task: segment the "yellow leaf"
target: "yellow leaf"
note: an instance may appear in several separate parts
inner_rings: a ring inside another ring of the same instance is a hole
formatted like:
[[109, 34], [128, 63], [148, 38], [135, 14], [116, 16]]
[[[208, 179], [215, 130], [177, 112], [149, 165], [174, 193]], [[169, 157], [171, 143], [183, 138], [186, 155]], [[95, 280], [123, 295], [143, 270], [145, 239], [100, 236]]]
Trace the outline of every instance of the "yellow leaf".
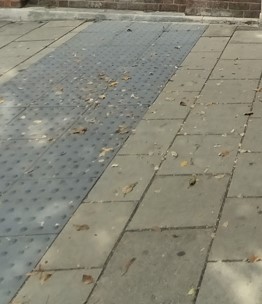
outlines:
[[133, 191], [133, 190], [137, 184], [137, 182], [136, 182], [134, 183], [133, 183], [122, 188], [122, 193], [123, 191], [124, 196], [129, 193]]
[[181, 162], [180, 165], [182, 167], [184, 167], [188, 165], [188, 161], [185, 160]]
[[194, 288], [192, 288], [188, 291], [188, 295], [195, 295], [196, 291], [196, 289]]
[[106, 155], [106, 153], [113, 151], [115, 149], [111, 148], [103, 147], [99, 155], [99, 157], [102, 157]]

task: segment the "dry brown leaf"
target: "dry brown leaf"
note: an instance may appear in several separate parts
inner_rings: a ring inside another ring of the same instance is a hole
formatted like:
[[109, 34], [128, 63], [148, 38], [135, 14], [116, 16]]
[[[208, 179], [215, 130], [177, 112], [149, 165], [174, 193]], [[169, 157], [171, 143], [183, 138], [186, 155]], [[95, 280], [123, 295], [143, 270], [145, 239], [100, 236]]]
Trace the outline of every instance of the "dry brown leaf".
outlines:
[[181, 167], [185, 167], [188, 166], [188, 161], [185, 160], [181, 162], [180, 165]]
[[104, 94], [100, 95], [99, 94], [99, 99], [105, 99], [106, 97], [106, 95]]
[[197, 180], [196, 175], [192, 175], [192, 176], [189, 181], [189, 187], [194, 186], [195, 185]]
[[121, 125], [117, 128], [116, 133], [121, 134], [125, 134], [129, 132], [129, 128], [125, 126]]
[[82, 278], [82, 282], [85, 284], [90, 285], [88, 284], [93, 284], [94, 282], [94, 278], [90, 275], [83, 274]]
[[262, 92], [262, 87], [258, 87], [260, 88], [255, 89], [256, 92]]
[[128, 75], [123, 75], [122, 77], [122, 81], [123, 80], [127, 81], [132, 78]]
[[78, 128], [74, 128], [71, 130], [71, 134], [84, 134], [87, 130], [87, 128], [83, 127], [76, 127]]
[[180, 106], [187, 106], [185, 102], [183, 101], [181, 101], [180, 104]]
[[217, 155], [223, 157], [224, 157], [228, 155], [229, 155], [230, 151], [226, 150], [222, 151]]
[[54, 87], [55, 95], [61, 95], [63, 93], [64, 89], [65, 88], [61, 85], [59, 84], [55, 86]]
[[113, 151], [115, 149], [111, 148], [103, 147], [99, 155], [99, 157], [102, 157], [106, 155], [106, 153]]
[[115, 87], [119, 84], [118, 83], [117, 81], [113, 81], [109, 83], [109, 87]]
[[247, 262], [252, 263], [258, 262], [262, 260], [262, 258], [258, 256], [252, 255], [251, 256], [247, 258]]
[[132, 258], [126, 263], [124, 267], [124, 271], [122, 272], [122, 276], [124, 276], [128, 271], [131, 265], [135, 262], [136, 258], [134, 257]]
[[42, 285], [53, 275], [51, 273], [43, 272], [41, 272], [40, 275], [40, 277], [39, 277], [41, 285]]
[[137, 183], [137, 182], [130, 184], [122, 188], [122, 191], [125, 197], [128, 193], [132, 192], [135, 187], [136, 187]]
[[5, 101], [5, 99], [1, 97], [0, 98], [0, 104], [4, 103]]
[[79, 225], [75, 224], [72, 225], [76, 228], [76, 232], [77, 231], [89, 230], [90, 227], [86, 224]]

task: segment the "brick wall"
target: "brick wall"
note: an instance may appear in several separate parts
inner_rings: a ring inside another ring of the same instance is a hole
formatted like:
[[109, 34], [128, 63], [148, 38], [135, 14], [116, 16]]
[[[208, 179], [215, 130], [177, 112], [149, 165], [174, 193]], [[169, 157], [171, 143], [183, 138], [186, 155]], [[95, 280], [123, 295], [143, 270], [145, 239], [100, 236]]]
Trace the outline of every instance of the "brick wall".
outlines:
[[126, 10], [124, 9], [147, 11], [165, 11], [186, 13], [186, 15], [218, 16], [225, 17], [235, 17], [258, 18], [261, 10], [261, 0], [6, 0], [0, 0], [0, 7], [20, 7], [24, 5], [25, 1], [29, 1], [29, 5], [34, 5], [52, 7], [62, 7], [85, 8], [117, 9]]

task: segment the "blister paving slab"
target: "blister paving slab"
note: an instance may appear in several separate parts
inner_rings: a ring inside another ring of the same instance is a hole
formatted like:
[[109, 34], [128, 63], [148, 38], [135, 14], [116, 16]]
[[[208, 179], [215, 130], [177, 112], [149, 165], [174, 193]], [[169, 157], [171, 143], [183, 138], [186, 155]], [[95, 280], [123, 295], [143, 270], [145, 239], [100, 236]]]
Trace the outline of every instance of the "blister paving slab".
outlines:
[[[0, 179], [1, 183], [0, 192], [0, 304], [7, 304], [13, 297], [25, 279], [25, 273], [31, 271], [46, 248], [63, 227], [105, 169], [131, 132], [144, 115], [149, 106], [153, 103], [169, 79], [176, 71], [183, 60], [205, 30], [205, 26], [193, 24], [122, 22], [103, 21], [91, 25], [35, 64], [20, 73], [11, 80], [0, 87], [0, 115], [4, 114], [5, 121], [1, 120], [1, 124]], [[17, 240], [13, 248], [13, 240]]]

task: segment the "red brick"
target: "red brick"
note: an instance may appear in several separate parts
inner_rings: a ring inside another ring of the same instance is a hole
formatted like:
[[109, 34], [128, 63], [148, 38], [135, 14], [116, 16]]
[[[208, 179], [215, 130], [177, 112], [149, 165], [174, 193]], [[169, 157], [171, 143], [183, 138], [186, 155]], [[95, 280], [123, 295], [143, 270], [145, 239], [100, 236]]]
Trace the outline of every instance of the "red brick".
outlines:
[[125, 10], [128, 9], [128, 5], [127, 1], [123, 2], [118, 2], [117, 5], [117, 9], [121, 10]]
[[179, 4], [186, 5], [187, 3], [187, 1], [185, 0], [174, 0], [173, 4], [174, 3], [175, 4]]
[[255, 10], [260, 11], [261, 7], [261, 4], [255, 3], [249, 3], [249, 10]]

